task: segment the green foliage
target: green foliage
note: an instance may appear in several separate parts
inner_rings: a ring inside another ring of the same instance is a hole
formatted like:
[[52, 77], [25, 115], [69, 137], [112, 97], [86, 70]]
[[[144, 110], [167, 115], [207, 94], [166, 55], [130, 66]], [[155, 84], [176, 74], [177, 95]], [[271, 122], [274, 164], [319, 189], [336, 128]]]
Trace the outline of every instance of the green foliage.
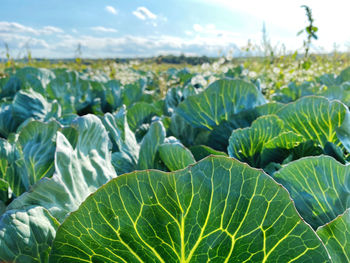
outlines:
[[275, 115], [267, 115], [260, 117], [254, 121], [250, 127], [243, 129], [237, 129], [233, 131], [231, 136], [229, 139], [229, 144], [228, 151], [229, 155], [245, 162], [254, 167], [265, 167], [268, 163], [272, 161], [276, 162], [281, 161], [288, 156], [288, 151], [306, 140], [301, 136], [285, 128], [282, 120]]
[[340, 215], [333, 221], [317, 229], [317, 233], [320, 237], [326, 246], [332, 258], [332, 261], [336, 263], [345, 262], [350, 262], [350, 209], [347, 209], [344, 214]]
[[224, 157], [210, 157], [184, 170], [172, 173], [164, 173], [157, 171], [142, 171], [118, 177], [104, 186], [86, 200], [80, 208], [69, 216], [59, 229], [50, 256], [50, 262], [114, 262], [205, 262], [209, 261], [224, 262], [242, 262], [248, 260], [255, 262], [286, 262], [290, 261], [307, 262], [311, 260], [321, 262], [329, 262], [327, 252], [315, 233], [302, 220], [297, 213], [286, 190], [280, 187], [267, 175], [235, 160]]
[[191, 164], [195, 163], [195, 159], [192, 154], [190, 150], [183, 146], [180, 142], [176, 141], [170, 142], [172, 141], [161, 144], [159, 147], [159, 156], [160, 158], [168, 168], [170, 171], [174, 171], [182, 169], [186, 167]]
[[21, 177], [21, 181], [27, 191], [29, 187], [44, 177], [51, 177], [54, 172], [54, 156], [56, 149], [56, 134], [60, 127], [58, 123], [54, 121], [47, 123], [36, 121], [32, 121], [20, 129], [18, 140], [17, 148], [19, 151], [19, 158], [16, 162], [18, 175], [16, 175]]
[[276, 180], [287, 188], [290, 193], [292, 198], [295, 202], [297, 208], [304, 220], [310, 224], [315, 229], [331, 221], [344, 212], [349, 207], [350, 197], [348, 190], [350, 179], [350, 166], [344, 166], [332, 158], [327, 156], [319, 156], [315, 157], [307, 157], [288, 164], [273, 175]]
[[77, 133], [77, 139], [74, 147], [61, 132], [57, 132], [55, 156], [55, 174], [50, 178], [43, 178], [35, 183], [29, 190], [12, 201], [8, 206], [5, 212], [0, 218], [0, 261], [31, 262], [48, 262], [48, 254], [58, 226], [63, 222], [68, 213], [77, 209], [83, 200], [100, 186], [116, 176], [115, 172], [112, 166], [108, 149], [108, 135], [101, 122], [96, 116], [89, 115], [75, 120], [72, 124]]
[[338, 68], [332, 72], [330, 66], [321, 71], [313, 62], [308, 70], [298, 71], [298, 58], [281, 58], [274, 54], [271, 64], [246, 60], [243, 65], [238, 65], [226, 58], [197, 68], [152, 68], [148, 65], [130, 64], [121, 68], [112, 62], [102, 70], [80, 63], [80, 71], [63, 68], [12, 67], [4, 72], [0, 84], [0, 262], [69, 262], [83, 260], [90, 262], [107, 262], [112, 259], [118, 262], [205, 262], [209, 260], [217, 262], [287, 262], [291, 260], [299, 262], [345, 262], [347, 257], [349, 193], [348, 189], [350, 153], [349, 68], [341, 71], [337, 63], [331, 64]]
[[317, 40], [318, 38], [319, 37], [315, 34], [318, 32], [318, 27], [314, 26], [314, 20], [312, 16], [312, 12], [310, 8], [305, 5], [300, 6], [304, 8], [305, 8], [306, 14], [309, 24], [302, 30], [298, 33], [298, 35], [304, 32], [307, 34], [307, 37], [303, 44], [304, 46], [305, 53], [304, 54], [304, 60], [302, 64], [303, 69], [308, 70], [311, 66], [311, 62], [309, 59], [309, 52], [311, 44], [312, 39]]
[[[342, 103], [338, 101], [330, 101], [326, 98], [314, 96], [310, 96], [302, 98], [283, 107], [277, 114], [284, 122], [289, 129], [299, 135], [302, 135], [304, 138], [316, 141], [321, 147], [325, 146], [326, 142], [330, 142], [341, 145], [341, 143], [337, 135], [337, 128], [342, 126], [343, 123], [346, 123], [350, 113], [347, 107]], [[350, 127], [344, 128], [349, 131]]]
[[197, 127], [202, 127], [211, 130], [216, 126], [220, 124], [220, 121], [227, 120], [230, 115], [249, 109], [253, 108], [266, 102], [265, 98], [253, 84], [240, 80], [222, 79], [211, 84], [206, 90], [199, 94], [187, 97], [177, 108], [177, 113], [183, 117], [193, 125]]

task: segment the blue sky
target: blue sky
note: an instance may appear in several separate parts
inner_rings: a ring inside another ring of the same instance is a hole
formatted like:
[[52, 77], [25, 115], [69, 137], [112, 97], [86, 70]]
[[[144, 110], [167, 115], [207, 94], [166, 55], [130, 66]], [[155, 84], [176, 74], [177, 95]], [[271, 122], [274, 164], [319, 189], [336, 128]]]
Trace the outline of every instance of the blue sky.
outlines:
[[4, 44], [8, 43], [12, 57], [23, 57], [26, 53], [26, 48], [30, 49], [34, 57], [47, 58], [67, 58], [74, 57], [77, 46], [81, 44], [83, 57], [97, 58], [114, 57], [147, 57], [162, 54], [178, 54], [215, 56], [225, 54], [231, 49], [237, 50], [247, 44], [249, 38], [252, 43], [260, 44], [262, 37], [261, 31], [264, 22], [269, 38], [273, 45], [279, 48], [284, 44], [287, 50], [301, 49], [304, 36], [296, 36], [297, 32], [307, 25], [305, 12], [300, 6], [304, 3], [312, 8], [315, 19], [315, 25], [319, 27], [319, 40], [315, 42], [314, 50], [332, 51], [336, 42], [339, 50], [348, 50], [350, 46], [350, 17], [348, 13], [350, 9], [350, 1], [346, 0], [295, 0], [291, 1], [271, 0], [158, 0], [102, 0], [96, 1], [84, 0], [0, 0], [0, 57], [5, 57]]

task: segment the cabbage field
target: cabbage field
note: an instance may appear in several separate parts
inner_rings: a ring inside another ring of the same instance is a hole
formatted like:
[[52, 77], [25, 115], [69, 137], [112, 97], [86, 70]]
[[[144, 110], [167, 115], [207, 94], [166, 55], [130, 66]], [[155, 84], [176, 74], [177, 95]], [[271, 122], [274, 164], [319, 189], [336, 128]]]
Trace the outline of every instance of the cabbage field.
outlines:
[[350, 69], [338, 65], [318, 66], [315, 62], [310, 69], [302, 69], [298, 63], [271, 67], [266, 70], [240, 65], [233, 65], [222, 59], [217, 62], [188, 68], [172, 67], [157, 70], [135, 63], [115, 65], [98, 68], [36, 67], [7, 67], [0, 77], [0, 262], [119, 262], [123, 263], [138, 262], [308, 262], [350, 262]]

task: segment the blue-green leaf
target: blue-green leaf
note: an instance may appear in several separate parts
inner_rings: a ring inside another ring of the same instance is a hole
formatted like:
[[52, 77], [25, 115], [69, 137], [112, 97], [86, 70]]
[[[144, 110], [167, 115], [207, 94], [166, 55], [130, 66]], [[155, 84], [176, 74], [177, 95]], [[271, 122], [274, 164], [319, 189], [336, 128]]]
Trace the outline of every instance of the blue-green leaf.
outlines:
[[29, 187], [44, 177], [51, 177], [54, 172], [54, 157], [56, 149], [56, 134], [60, 127], [60, 126], [57, 122], [53, 121], [49, 123], [45, 123], [38, 121], [33, 121], [21, 128], [18, 139], [18, 146], [20, 155], [20, 159], [16, 161], [18, 168], [18, 173], [19, 173], [26, 190], [29, 190]]
[[316, 157], [307, 157], [290, 163], [285, 166], [274, 174], [274, 178], [285, 187], [287, 188], [291, 195], [299, 212], [305, 221], [309, 223], [314, 229], [331, 221], [350, 207], [350, 166], [344, 166], [331, 157], [325, 156], [318, 156]]
[[150, 127], [150, 128], [147, 133], [142, 140], [140, 150], [138, 164], [138, 169], [146, 169], [155, 168], [156, 166], [156, 155], [158, 151], [158, 147], [163, 143], [166, 135], [166, 132], [163, 125], [161, 121], [155, 121]]
[[61, 114], [61, 110], [60, 106], [56, 103], [51, 103], [46, 100], [40, 93], [38, 93], [31, 89], [27, 91], [22, 91], [17, 92], [12, 105], [12, 109], [13, 117], [22, 122], [29, 118], [33, 118], [37, 120], [47, 120], [52, 117], [59, 117]]
[[10, 210], [3, 214], [0, 218], [0, 262], [13, 262], [15, 263], [28, 262], [44, 263], [48, 261], [50, 249], [59, 224], [55, 218], [51, 216], [49, 212], [42, 207], [37, 206], [35, 207], [28, 207], [24, 209]]
[[[350, 114], [349, 111], [345, 105], [338, 101], [329, 101], [327, 98], [315, 96], [310, 96], [308, 97], [304, 97], [294, 102], [288, 104], [280, 110], [277, 114], [284, 122], [287, 128], [299, 135], [301, 135], [306, 139], [315, 141], [323, 148], [328, 141], [336, 144], [340, 143], [336, 133], [337, 127], [340, 127], [344, 122], [346, 115]], [[350, 127], [343, 127], [350, 133]]]
[[208, 88], [201, 93], [186, 98], [177, 108], [177, 113], [181, 115], [195, 127], [202, 127], [211, 130], [216, 126], [220, 124], [220, 121], [227, 120], [230, 115], [249, 109], [253, 108], [259, 105], [267, 103], [265, 99], [258, 89], [252, 84], [241, 80], [221, 79], [208, 86]]
[[[76, 145], [74, 148], [64, 136], [61, 132], [57, 132], [56, 150], [55, 157], [55, 174], [50, 178], [44, 177], [31, 187], [30, 191], [26, 192], [11, 202], [7, 209], [9, 216], [5, 216], [7, 212], [0, 218], [0, 244], [6, 244], [10, 238], [13, 244], [21, 244], [21, 251], [25, 251], [25, 262], [38, 262], [43, 263], [47, 262], [47, 255], [57, 227], [50, 227], [50, 231], [47, 230], [51, 221], [62, 223], [68, 214], [77, 209], [86, 198], [89, 195], [112, 178], [117, 177], [111, 163], [111, 158], [108, 146], [109, 142], [108, 135], [102, 123], [96, 116], [90, 115], [86, 115], [75, 120], [73, 125], [79, 134]], [[14, 245], [10, 247], [0, 245], [0, 255], [6, 255], [6, 261], [23, 262], [17, 261], [18, 251], [18, 247]], [[17, 217], [11, 214], [19, 215], [25, 218], [27, 227], [20, 225], [16, 229]], [[31, 207], [42, 212], [40, 216], [27, 216]], [[8, 233], [1, 236], [1, 232]]]
[[185, 168], [186, 167], [191, 164], [195, 163], [195, 160], [191, 152], [178, 141], [174, 141], [176, 142], [167, 142], [160, 145], [158, 149], [160, 158], [163, 161], [170, 171], [174, 171]]

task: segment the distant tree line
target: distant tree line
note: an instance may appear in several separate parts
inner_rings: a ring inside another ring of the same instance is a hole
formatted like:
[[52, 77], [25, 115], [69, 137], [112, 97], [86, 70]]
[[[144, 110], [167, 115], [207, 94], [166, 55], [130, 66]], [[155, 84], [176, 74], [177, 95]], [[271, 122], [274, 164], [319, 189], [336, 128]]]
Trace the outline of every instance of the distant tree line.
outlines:
[[[138, 58], [137, 60], [145, 62], [154, 62], [158, 64], [166, 63], [171, 64], [182, 64], [197, 65], [205, 63], [211, 63], [217, 60], [218, 59], [214, 57], [200, 56], [186, 56], [182, 54], [178, 56], [176, 55], [160, 55], [156, 57], [146, 58]], [[118, 63], [125, 63], [136, 59], [132, 58], [118, 58], [114, 60]]]
[[186, 56], [182, 54], [180, 56], [170, 55], [164, 55], [166, 56], [161, 55], [157, 57], [154, 58], [155, 62], [159, 64], [163, 63], [176, 64], [184, 64], [197, 65], [205, 63], [210, 63], [214, 62], [217, 58], [204, 56]]
[[[174, 55], [160, 55], [156, 57], [146, 58], [123, 58], [93, 59], [86, 58], [86, 59], [81, 58], [80, 63], [84, 65], [88, 65], [96, 63], [96, 61], [113, 61], [119, 63], [126, 63], [137, 60], [141, 62], [163, 64], [161, 63], [174, 64], [178, 64], [199, 65], [205, 63], [211, 63], [215, 62], [218, 58], [217, 57], [197, 56], [186, 56], [182, 54], [178, 56]], [[35, 58], [35, 61], [46, 61], [54, 64], [57, 63], [71, 63], [77, 62], [77, 58], [55, 59], [47, 59]], [[23, 58], [19, 59], [14, 60], [20, 62], [28, 62], [28, 58]], [[6, 62], [8, 59], [0, 59], [0, 62]]]

